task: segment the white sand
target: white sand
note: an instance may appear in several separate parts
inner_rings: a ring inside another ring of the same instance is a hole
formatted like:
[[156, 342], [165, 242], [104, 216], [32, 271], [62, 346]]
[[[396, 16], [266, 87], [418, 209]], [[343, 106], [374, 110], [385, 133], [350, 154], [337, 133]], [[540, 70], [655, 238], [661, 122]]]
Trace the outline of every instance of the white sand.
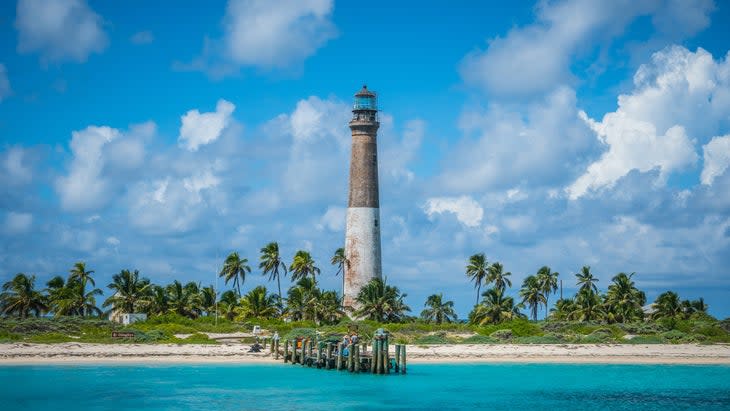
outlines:
[[[547, 362], [570, 363], [643, 363], [666, 364], [730, 364], [730, 345], [695, 345], [691, 344], [675, 345], [589, 344], [521, 345], [462, 345], [407, 346], [407, 351], [409, 363], [454, 362]], [[158, 363], [272, 363], [276, 362], [268, 352], [248, 353], [249, 344], [200, 345], [150, 344], [97, 344], [75, 343], [45, 344], [14, 343], [0, 345], [0, 365], [17, 364], [131, 363], [151, 364]]]

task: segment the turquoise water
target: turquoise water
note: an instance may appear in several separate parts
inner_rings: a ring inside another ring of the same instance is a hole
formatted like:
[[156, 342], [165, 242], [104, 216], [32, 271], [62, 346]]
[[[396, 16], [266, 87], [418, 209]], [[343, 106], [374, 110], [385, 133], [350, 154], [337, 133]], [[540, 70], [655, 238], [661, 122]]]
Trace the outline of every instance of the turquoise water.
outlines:
[[730, 410], [730, 366], [511, 364], [412, 365], [407, 375], [382, 376], [321, 370], [283, 365], [202, 365], [0, 366], [0, 410], [315, 410], [380, 409], [446, 410], [477, 409], [506, 410], [562, 410]]

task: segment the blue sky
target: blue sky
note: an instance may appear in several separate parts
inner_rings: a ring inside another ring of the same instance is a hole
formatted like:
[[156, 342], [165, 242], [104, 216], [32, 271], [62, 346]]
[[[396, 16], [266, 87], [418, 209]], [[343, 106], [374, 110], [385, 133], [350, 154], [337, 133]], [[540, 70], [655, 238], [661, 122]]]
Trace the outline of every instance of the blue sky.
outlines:
[[[287, 260], [299, 249], [310, 250], [322, 269], [321, 285], [334, 289], [341, 283], [328, 259], [343, 242], [350, 137], [347, 125], [352, 94], [364, 83], [378, 91], [382, 111], [379, 137], [384, 274], [404, 291], [416, 315], [429, 294], [442, 291], [465, 317], [476, 294], [463, 272], [468, 256], [481, 251], [513, 273], [513, 295], [524, 277], [547, 265], [560, 272], [566, 294], [575, 290], [573, 273], [590, 264], [603, 290], [617, 272], [636, 272], [635, 279], [651, 300], [667, 289], [677, 290], [682, 298], [704, 297], [717, 317], [730, 316], [730, 64], [728, 57], [730, 9], [722, 2], [567, 0], [494, 6], [487, 2], [424, 2], [246, 1], [176, 2], [174, 8], [140, 1], [22, 0], [0, 4], [0, 257], [2, 282], [19, 272], [37, 275], [40, 287], [52, 276], [66, 273], [75, 261], [87, 261], [103, 286], [121, 268], [137, 269], [159, 284], [178, 279], [212, 283], [221, 260], [234, 249], [252, 261], [267, 241], [278, 241]], [[256, 269], [245, 281], [245, 289], [266, 282]]]

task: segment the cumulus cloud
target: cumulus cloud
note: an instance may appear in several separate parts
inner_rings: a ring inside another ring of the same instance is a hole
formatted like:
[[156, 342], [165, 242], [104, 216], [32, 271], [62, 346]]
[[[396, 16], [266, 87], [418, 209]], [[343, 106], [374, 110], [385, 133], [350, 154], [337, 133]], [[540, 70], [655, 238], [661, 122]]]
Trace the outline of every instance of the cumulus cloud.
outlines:
[[335, 36], [335, 28], [330, 19], [333, 7], [333, 0], [297, 0], [273, 2], [261, 0], [232, 0], [228, 3], [224, 24], [226, 34], [225, 41], [228, 56], [235, 64], [263, 67], [282, 67], [298, 63], [310, 56], [328, 40]]
[[600, 142], [606, 146], [606, 150], [598, 160], [589, 165], [586, 171], [567, 188], [570, 198], [575, 199], [590, 191], [610, 186], [632, 170], [646, 171], [656, 168], [660, 170], [660, 183], [672, 172], [686, 168], [694, 164], [698, 157], [695, 151], [695, 141], [705, 142], [720, 129], [725, 129], [730, 123], [726, 114], [730, 108], [730, 64], [727, 58], [723, 61], [715, 61], [709, 53], [702, 49], [692, 52], [682, 47], [672, 46], [654, 54], [650, 63], [640, 66], [634, 77], [634, 89], [632, 93], [619, 96], [617, 111], [606, 114], [600, 122], [589, 119], [584, 112], [581, 116], [596, 134]]
[[79, 211], [92, 210], [109, 201], [109, 180], [102, 175], [104, 164], [103, 147], [120, 136], [119, 130], [104, 126], [100, 127], [90, 126], [83, 130], [73, 132], [70, 145], [73, 156], [68, 175], [59, 177], [56, 181], [56, 188], [63, 208], [70, 211]]
[[205, 38], [202, 54], [189, 63], [175, 62], [174, 68], [181, 70], [207, 71], [212, 77], [221, 77], [236, 73], [243, 67], [252, 67], [265, 70], [299, 68], [304, 60], [311, 56], [329, 40], [335, 37], [337, 32], [331, 18], [333, 7], [333, 0], [289, 0], [272, 2], [263, 0], [229, 0], [226, 9], [226, 13], [222, 22], [224, 34], [220, 39]]
[[533, 186], [562, 184], [570, 179], [577, 167], [584, 165], [584, 158], [593, 148], [594, 142], [587, 127], [578, 117], [575, 92], [571, 89], [563, 87], [554, 91], [541, 100], [535, 101], [520, 108], [493, 103], [485, 112], [475, 111], [467, 112], [461, 117], [460, 125], [466, 135], [453, 150], [445, 155], [444, 167], [437, 179], [439, 188], [456, 194], [468, 191], [511, 188], [525, 182]]
[[338, 206], [329, 206], [324, 214], [320, 219], [317, 227], [321, 230], [326, 229], [334, 232], [338, 232], [343, 231], [345, 225], [346, 215], [346, 208]]
[[458, 197], [436, 197], [427, 199], [423, 209], [429, 218], [433, 218], [436, 214], [449, 213], [453, 213], [456, 217], [458, 221], [468, 227], [476, 227], [481, 223], [484, 211], [480, 205], [474, 199], [469, 196], [462, 196]]
[[[464, 58], [460, 67], [461, 76], [467, 84], [479, 87], [491, 94], [506, 97], [527, 96], [550, 91], [557, 85], [574, 83], [571, 67], [572, 60], [578, 55], [585, 55], [598, 46], [605, 48], [610, 45], [612, 39], [622, 34], [628, 25], [638, 17], [651, 15], [656, 34], [645, 43], [656, 47], [657, 41], [678, 41], [703, 29], [709, 25], [709, 14], [715, 9], [711, 0], [696, 2], [641, 0], [623, 0], [611, 2], [596, 0], [566, 0], [549, 2], [539, 2], [536, 11], [536, 21], [532, 24], [510, 30], [506, 36], [491, 39], [486, 49], [473, 51]], [[647, 49], [636, 45], [634, 49]]]
[[7, 72], [6, 68], [4, 64], [0, 63], [0, 102], [12, 94], [11, 86], [9, 80], [7, 76]]
[[6, 177], [7, 184], [18, 185], [25, 184], [31, 181], [32, 177], [32, 171], [30, 167], [26, 162], [26, 153], [24, 149], [20, 147], [11, 147], [0, 157], [2, 168]]
[[91, 53], [100, 53], [107, 47], [108, 40], [103, 28], [103, 19], [87, 5], [85, 0], [19, 0], [17, 6], [17, 14], [15, 26], [18, 31], [18, 53], [39, 53], [42, 61], [51, 62], [68, 60], [80, 62], [85, 62]]
[[701, 183], [710, 186], [715, 178], [725, 173], [730, 163], [730, 135], [714, 137], [709, 143], [703, 146], [704, 158], [704, 164], [701, 176]]
[[178, 140], [182, 146], [191, 151], [197, 151], [200, 146], [209, 144], [217, 140], [220, 136], [223, 130], [227, 127], [231, 120], [231, 115], [235, 109], [235, 105], [225, 100], [221, 99], [217, 103], [215, 112], [201, 113], [196, 109], [189, 111], [181, 117], [182, 126], [181, 124]]
[[154, 41], [154, 36], [152, 32], [148, 30], [138, 32], [131, 36], [130, 40], [133, 44], [142, 45], [149, 44]]
[[32, 224], [33, 218], [32, 214], [28, 213], [18, 212], [8, 212], [5, 219], [4, 226], [4, 231], [9, 234], [18, 234], [26, 232], [30, 229]]

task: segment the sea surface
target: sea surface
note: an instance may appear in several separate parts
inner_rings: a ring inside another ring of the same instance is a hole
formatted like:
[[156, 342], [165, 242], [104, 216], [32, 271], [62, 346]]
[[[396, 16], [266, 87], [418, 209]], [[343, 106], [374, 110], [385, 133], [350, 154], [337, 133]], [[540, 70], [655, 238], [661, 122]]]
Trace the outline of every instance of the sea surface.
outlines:
[[321, 370], [290, 365], [126, 365], [31, 366], [0, 366], [0, 410], [294, 410], [402, 409], [407, 410], [723, 410], [730, 410], [730, 366], [537, 364], [412, 364], [407, 375], [373, 375]]

